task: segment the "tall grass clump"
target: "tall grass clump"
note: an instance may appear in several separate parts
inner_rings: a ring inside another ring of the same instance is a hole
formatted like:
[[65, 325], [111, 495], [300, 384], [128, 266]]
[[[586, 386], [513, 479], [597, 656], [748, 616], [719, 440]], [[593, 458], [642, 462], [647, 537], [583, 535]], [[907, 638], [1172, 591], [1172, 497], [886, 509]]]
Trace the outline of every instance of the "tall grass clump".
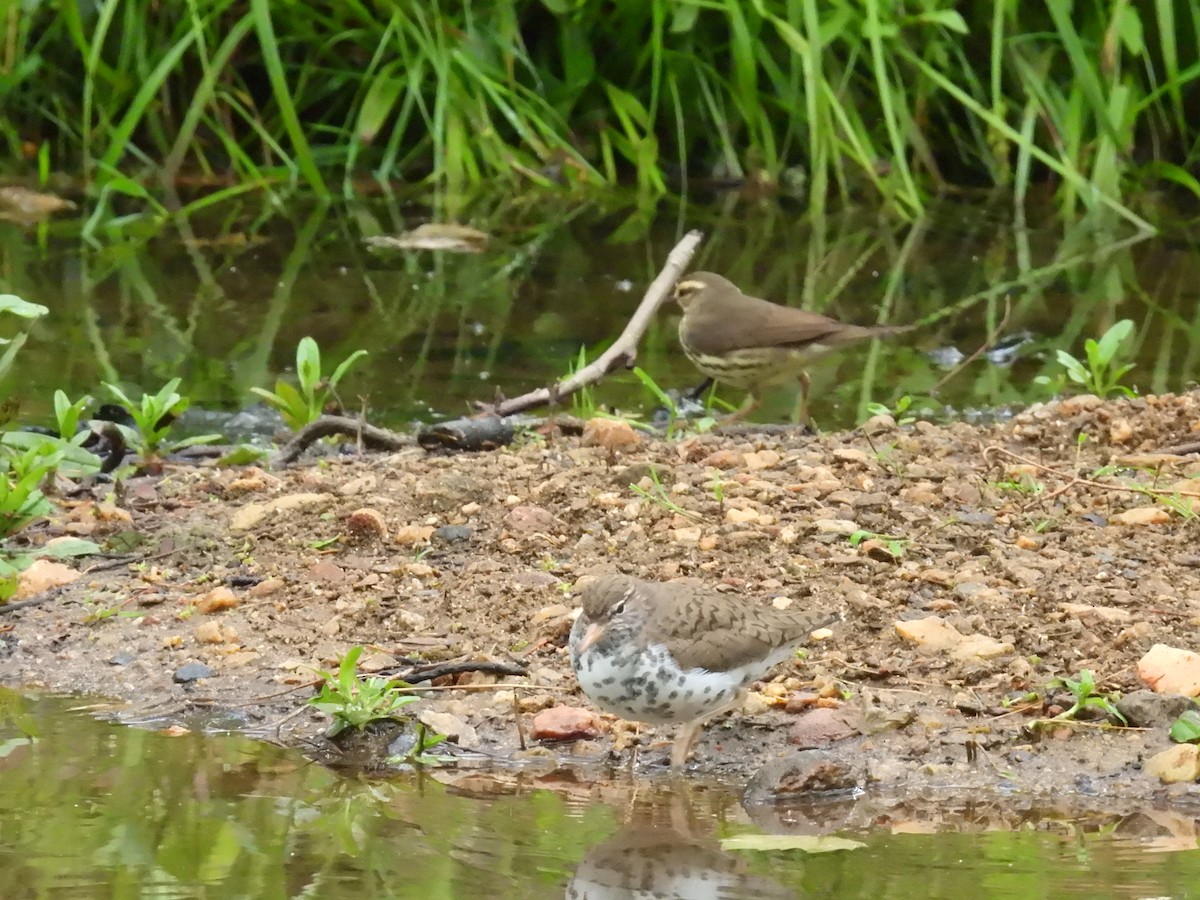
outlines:
[[13, 161], [49, 157], [58, 170], [80, 170], [91, 185], [118, 172], [173, 182], [293, 182], [319, 193], [353, 192], [361, 176], [429, 182], [451, 192], [498, 180], [509, 184], [601, 186], [630, 181], [648, 198], [704, 179], [789, 190], [819, 209], [828, 201], [873, 198], [908, 216], [921, 212], [929, 196], [948, 187], [1003, 187], [1021, 201], [1034, 184], [1051, 183], [1065, 210], [1108, 209], [1138, 224], [1136, 188], [1160, 181], [1200, 195], [1192, 171], [1200, 142], [1195, 117], [1199, 2], [905, 0], [514, 0], [370, 4], [356, 0], [327, 4], [221, 0], [157, 3], [146, 0], [29, 0], [7, 6], [6, 40], [0, 50], [0, 141]]

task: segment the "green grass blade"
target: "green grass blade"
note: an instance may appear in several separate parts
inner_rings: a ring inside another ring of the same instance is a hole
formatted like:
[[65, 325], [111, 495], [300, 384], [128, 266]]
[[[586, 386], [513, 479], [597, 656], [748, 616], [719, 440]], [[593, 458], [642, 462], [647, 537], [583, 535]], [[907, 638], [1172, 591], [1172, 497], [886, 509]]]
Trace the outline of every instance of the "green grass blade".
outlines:
[[269, 0], [251, 0], [251, 12], [263, 54], [262, 61], [266, 67], [276, 103], [278, 104], [283, 123], [292, 143], [296, 164], [301, 174], [318, 196], [328, 197], [329, 193], [319, 169], [314, 161], [309, 144], [292, 99], [271, 16], [271, 5]]

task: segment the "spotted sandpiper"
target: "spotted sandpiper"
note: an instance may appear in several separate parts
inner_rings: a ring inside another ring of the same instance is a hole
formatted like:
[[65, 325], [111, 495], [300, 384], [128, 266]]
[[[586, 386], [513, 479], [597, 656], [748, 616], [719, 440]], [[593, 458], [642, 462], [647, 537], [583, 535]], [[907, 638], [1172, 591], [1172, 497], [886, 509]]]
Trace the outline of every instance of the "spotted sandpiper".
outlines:
[[912, 326], [863, 326], [845, 323], [817, 313], [791, 308], [747, 295], [726, 278], [711, 272], [695, 272], [679, 279], [673, 293], [684, 314], [679, 325], [679, 340], [686, 354], [699, 370], [711, 378], [750, 391], [743, 406], [724, 420], [725, 424], [740, 420], [761, 404], [763, 388], [797, 378], [801, 387], [801, 422], [806, 424], [809, 381], [806, 367], [816, 358], [842, 346], [871, 338], [884, 337], [909, 330]]
[[589, 582], [581, 593], [582, 611], [572, 627], [569, 644], [572, 666], [586, 695], [599, 707], [622, 718], [656, 724], [683, 723], [676, 736], [670, 758], [672, 768], [681, 768], [705, 721], [742, 703], [745, 688], [791, 654], [793, 648], [815, 630], [840, 618], [825, 611], [792, 611], [760, 606], [742, 598], [684, 584], [650, 582], [611, 573]]

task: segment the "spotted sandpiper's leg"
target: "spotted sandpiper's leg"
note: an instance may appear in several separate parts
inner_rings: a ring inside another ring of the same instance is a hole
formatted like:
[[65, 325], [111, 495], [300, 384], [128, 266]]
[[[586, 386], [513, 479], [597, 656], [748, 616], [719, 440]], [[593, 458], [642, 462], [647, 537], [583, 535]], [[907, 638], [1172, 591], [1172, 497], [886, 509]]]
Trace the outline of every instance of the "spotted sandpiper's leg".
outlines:
[[744, 690], [738, 693], [732, 700], [700, 718], [687, 723], [679, 728], [672, 749], [670, 763], [672, 769], [682, 769], [685, 765], [693, 744], [703, 729], [704, 725], [719, 716], [743, 705], [746, 695]]
[[698, 719], [687, 723], [679, 728], [675, 738], [670, 757], [670, 765], [672, 769], [677, 770], [682, 769], [685, 765], [692, 746], [703, 726], [703, 719]]

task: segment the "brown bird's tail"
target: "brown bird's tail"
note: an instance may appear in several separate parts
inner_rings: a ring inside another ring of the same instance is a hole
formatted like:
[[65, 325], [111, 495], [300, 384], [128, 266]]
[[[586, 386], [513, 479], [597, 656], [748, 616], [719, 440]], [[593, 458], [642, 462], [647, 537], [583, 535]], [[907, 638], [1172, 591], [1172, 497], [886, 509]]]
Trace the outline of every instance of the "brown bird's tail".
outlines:
[[868, 326], [846, 325], [841, 329], [825, 337], [822, 342], [834, 345], [861, 341], [871, 339], [887, 339], [914, 330], [918, 326], [910, 324], [908, 325], [882, 325]]

